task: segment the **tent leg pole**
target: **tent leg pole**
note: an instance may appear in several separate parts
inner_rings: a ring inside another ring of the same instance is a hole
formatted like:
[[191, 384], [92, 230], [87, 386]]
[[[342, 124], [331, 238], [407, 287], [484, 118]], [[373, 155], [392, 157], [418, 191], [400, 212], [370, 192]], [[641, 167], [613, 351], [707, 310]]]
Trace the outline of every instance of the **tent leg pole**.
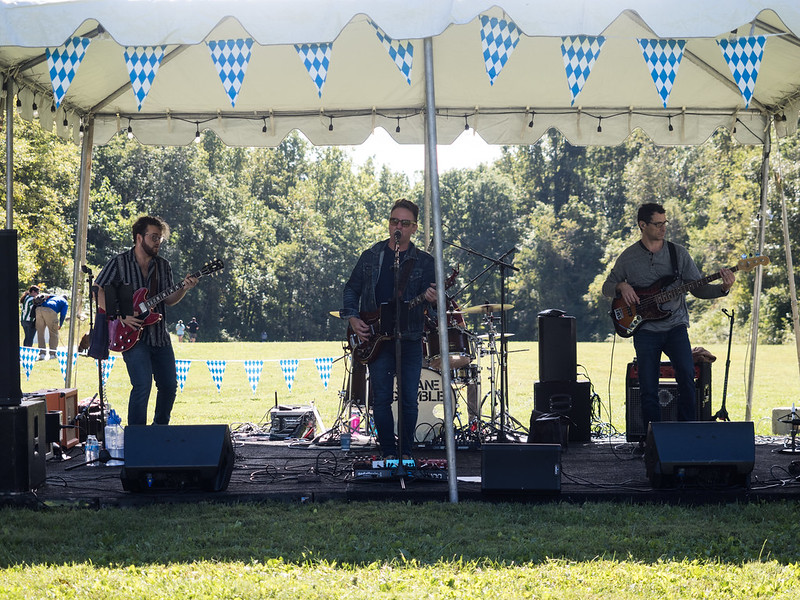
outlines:
[[[752, 405], [757, 347], [758, 343], [758, 331], [761, 289], [762, 289], [763, 269], [759, 264], [756, 270], [756, 274], [753, 295], [753, 302], [750, 341], [750, 359], [747, 388], [745, 415], [745, 421], [752, 421]], [[764, 250], [769, 179], [769, 158], [771, 150], [771, 142], [770, 127], [766, 129], [762, 152], [761, 179], [761, 205], [759, 215], [759, 226], [758, 253], [762, 254]]]
[[[424, 39], [425, 82], [426, 102], [425, 137], [427, 162], [425, 166], [427, 175], [426, 180], [430, 182], [430, 196], [433, 225], [435, 269], [437, 288], [437, 311], [440, 342], [440, 348], [448, 348], [446, 311], [445, 282], [443, 257], [442, 222], [439, 188], [437, 153], [437, 140], [433, 62], [433, 39], [429, 37]], [[452, 400], [451, 375], [448, 352], [442, 352], [442, 363], [445, 439], [448, 464], [448, 485], [450, 502], [457, 503], [458, 499], [454, 429], [454, 417]]]
[[92, 159], [93, 138], [94, 124], [90, 118], [84, 125], [84, 134], [82, 139], [78, 209], [78, 218], [76, 228], [76, 234], [70, 309], [70, 318], [65, 383], [66, 388], [74, 387], [75, 377], [72, 366], [72, 358], [76, 343], [76, 338], [79, 331], [78, 316], [82, 307], [83, 297], [83, 280], [80, 266], [86, 262], [86, 242], [88, 226], [88, 214]]
[[13, 142], [14, 128], [14, 81], [10, 76], [6, 76], [5, 80], [6, 86], [6, 100], [5, 104], [6, 112], [6, 201], [6, 229], [13, 229], [13, 162], [14, 158], [13, 153], [14, 146]]

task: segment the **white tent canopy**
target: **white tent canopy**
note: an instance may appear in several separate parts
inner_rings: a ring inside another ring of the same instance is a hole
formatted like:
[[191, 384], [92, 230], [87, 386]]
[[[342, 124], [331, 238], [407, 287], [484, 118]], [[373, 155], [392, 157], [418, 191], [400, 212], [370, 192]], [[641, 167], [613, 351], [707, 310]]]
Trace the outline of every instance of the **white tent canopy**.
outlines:
[[[614, 145], [639, 128], [658, 144], [701, 144], [719, 127], [729, 128], [740, 143], [763, 144], [762, 210], [766, 197], [766, 169], [772, 122], [780, 136], [796, 130], [800, 97], [800, 2], [787, 0], [496, 0], [303, 0], [0, 0], [0, 65], [8, 133], [13, 129], [13, 98], [22, 117], [36, 118], [49, 130], [82, 143], [81, 197], [72, 300], [78, 295], [79, 265], [84, 259], [91, 147], [126, 129], [144, 143], [164, 145], [189, 144], [201, 130], [211, 129], [228, 145], [277, 146], [292, 130], [300, 130], [316, 145], [357, 145], [380, 126], [400, 143], [426, 143], [438, 282], [444, 281], [435, 145], [451, 143], [469, 126], [491, 144], [532, 144], [553, 127], [575, 145]], [[443, 370], [451, 498], [456, 497], [448, 359], [445, 353]], [[12, 172], [13, 136], [8, 134], [7, 172]], [[448, 343], [443, 310], [439, 322], [442, 348]], [[756, 330], [760, 284], [756, 283], [753, 326]], [[7, 182], [7, 207], [11, 206], [11, 182]], [[444, 303], [444, 287], [439, 285], [439, 303]]]
[[[21, 111], [30, 118], [35, 101], [43, 124], [77, 140], [81, 117], [94, 119], [94, 144], [101, 144], [128, 126], [143, 144], [183, 145], [193, 141], [197, 130], [212, 129], [228, 145], [275, 146], [293, 129], [300, 129], [314, 145], [360, 144], [379, 126], [400, 143], [424, 142], [425, 75], [421, 40], [432, 37], [438, 140], [450, 144], [469, 124], [489, 143], [531, 144], [552, 126], [577, 145], [618, 144], [638, 126], [658, 144], [695, 144], [705, 141], [717, 127], [735, 128], [739, 142], [761, 144], [770, 114], [786, 115], [791, 129], [796, 122], [800, 84], [800, 5], [793, 0], [669, 1], [573, 0], [499, 0], [499, 7], [485, 0], [326, 0], [16, 1], [0, 1], [0, 72], [13, 78], [20, 91]], [[746, 104], [717, 41], [751, 36], [766, 36], [752, 99]], [[665, 108], [638, 39], [679, 40], [686, 43]], [[603, 36], [602, 46], [580, 92], [572, 98], [561, 47], [566, 36]], [[89, 44], [56, 113], [47, 54], [78, 35]], [[235, 104], [224, 88], [207, 43], [251, 39], [246, 69], [235, 81]], [[163, 57], [140, 108], [126, 64], [125, 49], [163, 50]], [[295, 45], [314, 44], [329, 52], [318, 88]], [[487, 71], [482, 31], [516, 45], [497, 54], [493, 83]], [[392, 59], [391, 47], [405, 57], [406, 75]], [[496, 19], [483, 30], [481, 18]]]

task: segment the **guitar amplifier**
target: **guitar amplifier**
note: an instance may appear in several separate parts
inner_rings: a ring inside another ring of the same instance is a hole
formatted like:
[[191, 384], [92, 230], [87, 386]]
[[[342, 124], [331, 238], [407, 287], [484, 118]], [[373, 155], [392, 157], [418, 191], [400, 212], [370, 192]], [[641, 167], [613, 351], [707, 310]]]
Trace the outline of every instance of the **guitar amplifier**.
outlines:
[[300, 438], [306, 439], [313, 438], [316, 424], [316, 418], [312, 407], [308, 406], [291, 406], [279, 405], [274, 407], [270, 410], [271, 426], [270, 424], [269, 440], [282, 440]]
[[[639, 442], [646, 440], [647, 428], [643, 421], [637, 363], [633, 361], [627, 365], [626, 374], [626, 441]], [[678, 387], [674, 379], [674, 370], [670, 362], [662, 362], [660, 366], [658, 394], [662, 421], [678, 421]], [[708, 421], [712, 420], [711, 409], [711, 382], [712, 364], [707, 362], [695, 363], [695, 421]], [[670, 378], [674, 381], [664, 381]]]
[[46, 402], [46, 407], [48, 411], [59, 411], [61, 414], [60, 424], [61, 428], [59, 439], [60, 446], [64, 449], [69, 449], [79, 444], [79, 440], [78, 429], [76, 423], [76, 419], [78, 412], [78, 400], [77, 396], [78, 390], [74, 388], [66, 389], [46, 389], [35, 392], [35, 395], [44, 397]]

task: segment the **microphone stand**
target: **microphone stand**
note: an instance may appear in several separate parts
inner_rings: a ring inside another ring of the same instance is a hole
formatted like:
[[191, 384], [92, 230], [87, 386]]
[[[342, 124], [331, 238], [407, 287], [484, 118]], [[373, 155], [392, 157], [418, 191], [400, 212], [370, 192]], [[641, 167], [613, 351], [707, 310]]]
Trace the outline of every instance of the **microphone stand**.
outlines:
[[397, 420], [398, 442], [397, 446], [398, 452], [398, 468], [397, 473], [400, 479], [401, 487], [405, 488], [404, 477], [407, 473], [403, 461], [403, 398], [402, 375], [402, 353], [400, 319], [400, 313], [402, 306], [402, 300], [400, 286], [400, 241], [401, 235], [399, 229], [395, 233], [395, 252], [393, 268], [394, 272], [394, 297], [395, 303], [394, 320], [395, 373], [397, 392]]
[[721, 407], [718, 412], [714, 415], [712, 420], [726, 421], [730, 421], [728, 413], [726, 409], [726, 401], [728, 381], [730, 362], [731, 347], [734, 319], [734, 311], [729, 312], [723, 308], [722, 311], [729, 319], [730, 325], [725, 372]]
[[[487, 256], [473, 249], [460, 246], [446, 240], [441, 240], [446, 244], [487, 260], [490, 264], [476, 278], [496, 266], [500, 269], [501, 296], [500, 300], [501, 306], [500, 373], [500, 425], [497, 438], [497, 442], [508, 442], [505, 429], [507, 417], [508, 393], [507, 376], [507, 358], [506, 313], [505, 309], [506, 299], [506, 270], [511, 269], [519, 272], [519, 268], [504, 260], [518, 250], [514, 246], [497, 259]], [[455, 294], [456, 295], [461, 292], [464, 288]]]
[[[105, 428], [105, 397], [103, 381], [103, 369], [102, 360], [94, 359], [97, 361], [98, 377], [98, 390], [100, 402], [100, 436], [98, 439], [102, 438], [101, 452], [106, 451], [104, 434]], [[94, 297], [93, 282], [93, 274], [91, 269], [87, 265], [82, 265], [81, 269], [87, 276], [89, 291], [90, 339], [92, 338], [94, 325], [93, 316], [93, 301]], [[88, 426], [89, 420], [87, 412], [87, 436], [89, 430]], [[101, 461], [105, 464], [106, 461]]]

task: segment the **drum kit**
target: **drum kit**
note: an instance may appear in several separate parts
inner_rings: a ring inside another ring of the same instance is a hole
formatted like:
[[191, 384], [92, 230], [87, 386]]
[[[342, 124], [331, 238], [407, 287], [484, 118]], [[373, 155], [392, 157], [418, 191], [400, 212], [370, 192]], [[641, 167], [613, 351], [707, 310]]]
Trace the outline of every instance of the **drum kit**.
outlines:
[[[444, 380], [442, 369], [445, 352], [449, 358], [451, 389], [454, 408], [457, 447], [478, 447], [482, 442], [508, 439], [502, 436], [525, 429], [522, 425], [506, 414], [502, 407], [501, 371], [504, 361], [501, 340], [513, 337], [513, 333], [501, 333], [497, 328], [502, 313], [513, 309], [513, 304], [482, 304], [461, 308], [451, 302], [447, 314], [447, 350], [442, 352], [439, 331], [427, 325], [423, 337], [423, 365], [418, 393], [419, 414], [415, 442], [435, 446], [444, 445]], [[340, 397], [340, 413], [337, 424], [341, 432], [350, 434], [355, 442], [359, 436], [374, 436], [374, 428], [371, 423], [371, 394], [367, 366], [354, 359], [351, 353]], [[480, 315], [482, 332], [476, 333], [467, 328], [464, 316]], [[347, 352], [350, 348], [346, 342], [343, 346]]]

